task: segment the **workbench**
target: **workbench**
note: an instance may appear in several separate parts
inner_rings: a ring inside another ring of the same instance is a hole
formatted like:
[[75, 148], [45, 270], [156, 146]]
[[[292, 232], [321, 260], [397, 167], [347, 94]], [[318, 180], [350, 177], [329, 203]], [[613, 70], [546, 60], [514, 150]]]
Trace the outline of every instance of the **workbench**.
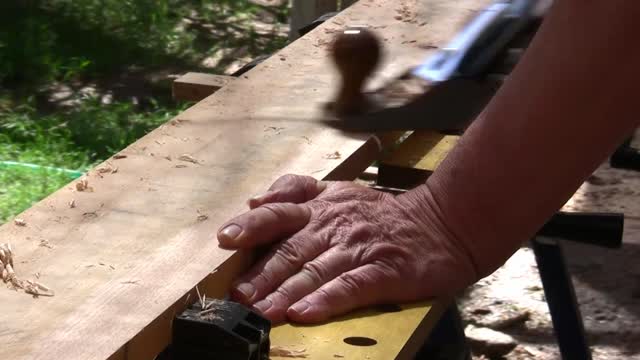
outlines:
[[[450, 39], [469, 16], [486, 5], [489, 0], [362, 0], [234, 81], [221, 83], [214, 93], [62, 189], [18, 216], [25, 224], [8, 223], [0, 228], [0, 242], [10, 242], [14, 248], [17, 275], [26, 278], [36, 277], [55, 292], [55, 297], [35, 297], [0, 287], [0, 302], [3, 312], [0, 324], [1, 359], [152, 359], [169, 344], [172, 318], [196, 299], [196, 290], [211, 297], [224, 298], [232, 280], [250, 265], [251, 253], [221, 250], [213, 237], [222, 222], [245, 211], [245, 199], [268, 188], [275, 179], [286, 173], [310, 175], [324, 180], [354, 180], [404, 134], [395, 133], [351, 137], [316, 122], [323, 117], [323, 104], [333, 96], [337, 80], [327, 55], [327, 47], [335, 33], [349, 24], [364, 24], [383, 34], [387, 53], [379, 74], [369, 86], [376, 87], [404, 73]], [[304, 349], [309, 358], [411, 359], [446, 305], [444, 298], [430, 302], [402, 305], [399, 311], [362, 310], [325, 324], [313, 326], [283, 325], [272, 330], [273, 345]], [[425, 166], [436, 167], [450, 145], [435, 134], [413, 134], [430, 137], [442, 152], [415, 153], [416, 160], [427, 158]], [[375, 339], [377, 345], [364, 347], [349, 346], [342, 339], [355, 336]]]

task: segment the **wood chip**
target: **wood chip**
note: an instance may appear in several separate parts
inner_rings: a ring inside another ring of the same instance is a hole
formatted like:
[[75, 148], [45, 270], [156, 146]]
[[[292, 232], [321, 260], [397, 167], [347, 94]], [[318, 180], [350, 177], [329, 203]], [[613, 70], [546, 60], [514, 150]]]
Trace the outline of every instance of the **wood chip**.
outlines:
[[306, 349], [297, 350], [288, 348], [281, 346], [272, 346], [269, 352], [270, 356], [274, 356], [288, 358], [307, 358]]
[[117, 154], [113, 156], [113, 159], [117, 159], [115, 160], [127, 158], [127, 155], [121, 154]]
[[197, 221], [204, 221], [208, 220], [209, 217], [206, 215], [202, 214], [197, 217]]
[[113, 168], [109, 166], [104, 166], [106, 167], [99, 168], [98, 167], [97, 172], [101, 174], [109, 173], [113, 173]]
[[27, 225], [27, 222], [24, 220], [20, 218], [16, 218], [14, 219], [14, 223], [16, 226], [20, 226], [23, 227]]
[[205, 304], [204, 300], [205, 298], [204, 296], [200, 294], [199, 289], [196, 285], [196, 290], [201, 307], [201, 309], [203, 309], [205, 308]]
[[192, 156], [188, 154], [182, 154], [178, 159], [182, 161], [188, 162], [196, 164], [199, 164], [199, 161], [197, 160]]
[[93, 190], [93, 188], [89, 186], [89, 184], [88, 179], [84, 178], [76, 182], [76, 190], [80, 192], [92, 192]]
[[323, 157], [326, 159], [341, 159], [341, 155], [340, 152], [336, 151], [334, 153], [328, 154]]
[[176, 165], [173, 167], [178, 168], [186, 168], [189, 166], [185, 165]]
[[55, 248], [50, 244], [48, 240], [44, 239], [41, 239], [39, 245], [39, 246], [44, 247], [51, 249]]
[[74, 199], [73, 199], [68, 203], [70, 204], [68, 204], [70, 208], [74, 208], [76, 207], [76, 203]]

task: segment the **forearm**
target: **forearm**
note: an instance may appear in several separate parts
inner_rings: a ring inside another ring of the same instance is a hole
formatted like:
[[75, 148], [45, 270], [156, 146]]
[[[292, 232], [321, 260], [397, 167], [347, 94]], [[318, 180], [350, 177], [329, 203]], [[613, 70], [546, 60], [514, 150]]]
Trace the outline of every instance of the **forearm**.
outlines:
[[633, 42], [633, 33], [639, 33], [633, 21], [640, 17], [640, 4], [634, 1], [589, 1], [557, 0], [535, 39], [512, 75], [475, 123], [467, 131], [457, 146], [428, 181], [425, 188], [428, 206], [437, 213], [451, 233], [462, 242], [473, 259], [480, 275], [485, 275], [503, 263], [516, 248], [534, 234], [546, 220], [566, 202], [583, 181], [638, 124], [637, 106], [638, 98], [636, 87], [640, 82], [640, 49]]

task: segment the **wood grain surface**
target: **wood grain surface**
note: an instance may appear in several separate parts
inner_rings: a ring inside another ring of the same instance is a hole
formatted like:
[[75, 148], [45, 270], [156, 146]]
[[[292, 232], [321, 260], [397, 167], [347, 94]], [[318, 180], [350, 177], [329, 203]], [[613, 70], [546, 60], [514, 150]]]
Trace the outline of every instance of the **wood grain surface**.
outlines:
[[[320, 178], [353, 178], [378, 156], [379, 147], [370, 136], [350, 137], [317, 124], [315, 120], [323, 117], [322, 104], [331, 98], [337, 82], [325, 50], [335, 32], [351, 23], [369, 25], [383, 36], [388, 50], [384, 66], [372, 86], [396, 76], [423, 59], [433, 47], [445, 45], [469, 14], [487, 4], [487, 0], [439, 0], [419, 1], [363, 0], [308, 35], [298, 40], [264, 63], [130, 146], [86, 175], [89, 191], [78, 191], [75, 183], [70, 184], [18, 216], [26, 221], [26, 227], [8, 223], [0, 228], [0, 241], [12, 243], [15, 255], [15, 272], [22, 278], [37, 278], [55, 292], [55, 296], [36, 298], [1, 286], [0, 359], [151, 359], [167, 342], [172, 315], [194, 298], [188, 296], [197, 284], [208, 295], [222, 296], [233, 277], [246, 267], [247, 255], [217, 248], [214, 234], [223, 221], [246, 210], [245, 200], [252, 195], [266, 190], [273, 181], [285, 173], [307, 174]], [[340, 159], [327, 155], [340, 153]]]

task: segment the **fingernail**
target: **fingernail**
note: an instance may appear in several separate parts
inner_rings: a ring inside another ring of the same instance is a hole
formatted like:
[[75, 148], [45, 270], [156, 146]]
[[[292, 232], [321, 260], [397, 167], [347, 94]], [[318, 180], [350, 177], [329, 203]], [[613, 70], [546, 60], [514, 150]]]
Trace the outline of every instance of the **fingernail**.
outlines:
[[261, 313], [264, 313], [271, 308], [273, 304], [272, 303], [270, 300], [266, 299], [261, 301], [260, 301], [253, 305], [254, 308]]
[[231, 224], [226, 227], [220, 232], [220, 236], [224, 238], [225, 239], [220, 239], [222, 240], [232, 242], [240, 235], [242, 231], [241, 227], [235, 224]]
[[256, 291], [255, 287], [252, 284], [248, 283], [242, 283], [235, 287], [236, 291], [240, 293], [244, 296], [246, 300], [250, 301]]
[[291, 306], [291, 308], [290, 309], [299, 315], [301, 315], [310, 308], [310, 304], [306, 301], [301, 301]]

